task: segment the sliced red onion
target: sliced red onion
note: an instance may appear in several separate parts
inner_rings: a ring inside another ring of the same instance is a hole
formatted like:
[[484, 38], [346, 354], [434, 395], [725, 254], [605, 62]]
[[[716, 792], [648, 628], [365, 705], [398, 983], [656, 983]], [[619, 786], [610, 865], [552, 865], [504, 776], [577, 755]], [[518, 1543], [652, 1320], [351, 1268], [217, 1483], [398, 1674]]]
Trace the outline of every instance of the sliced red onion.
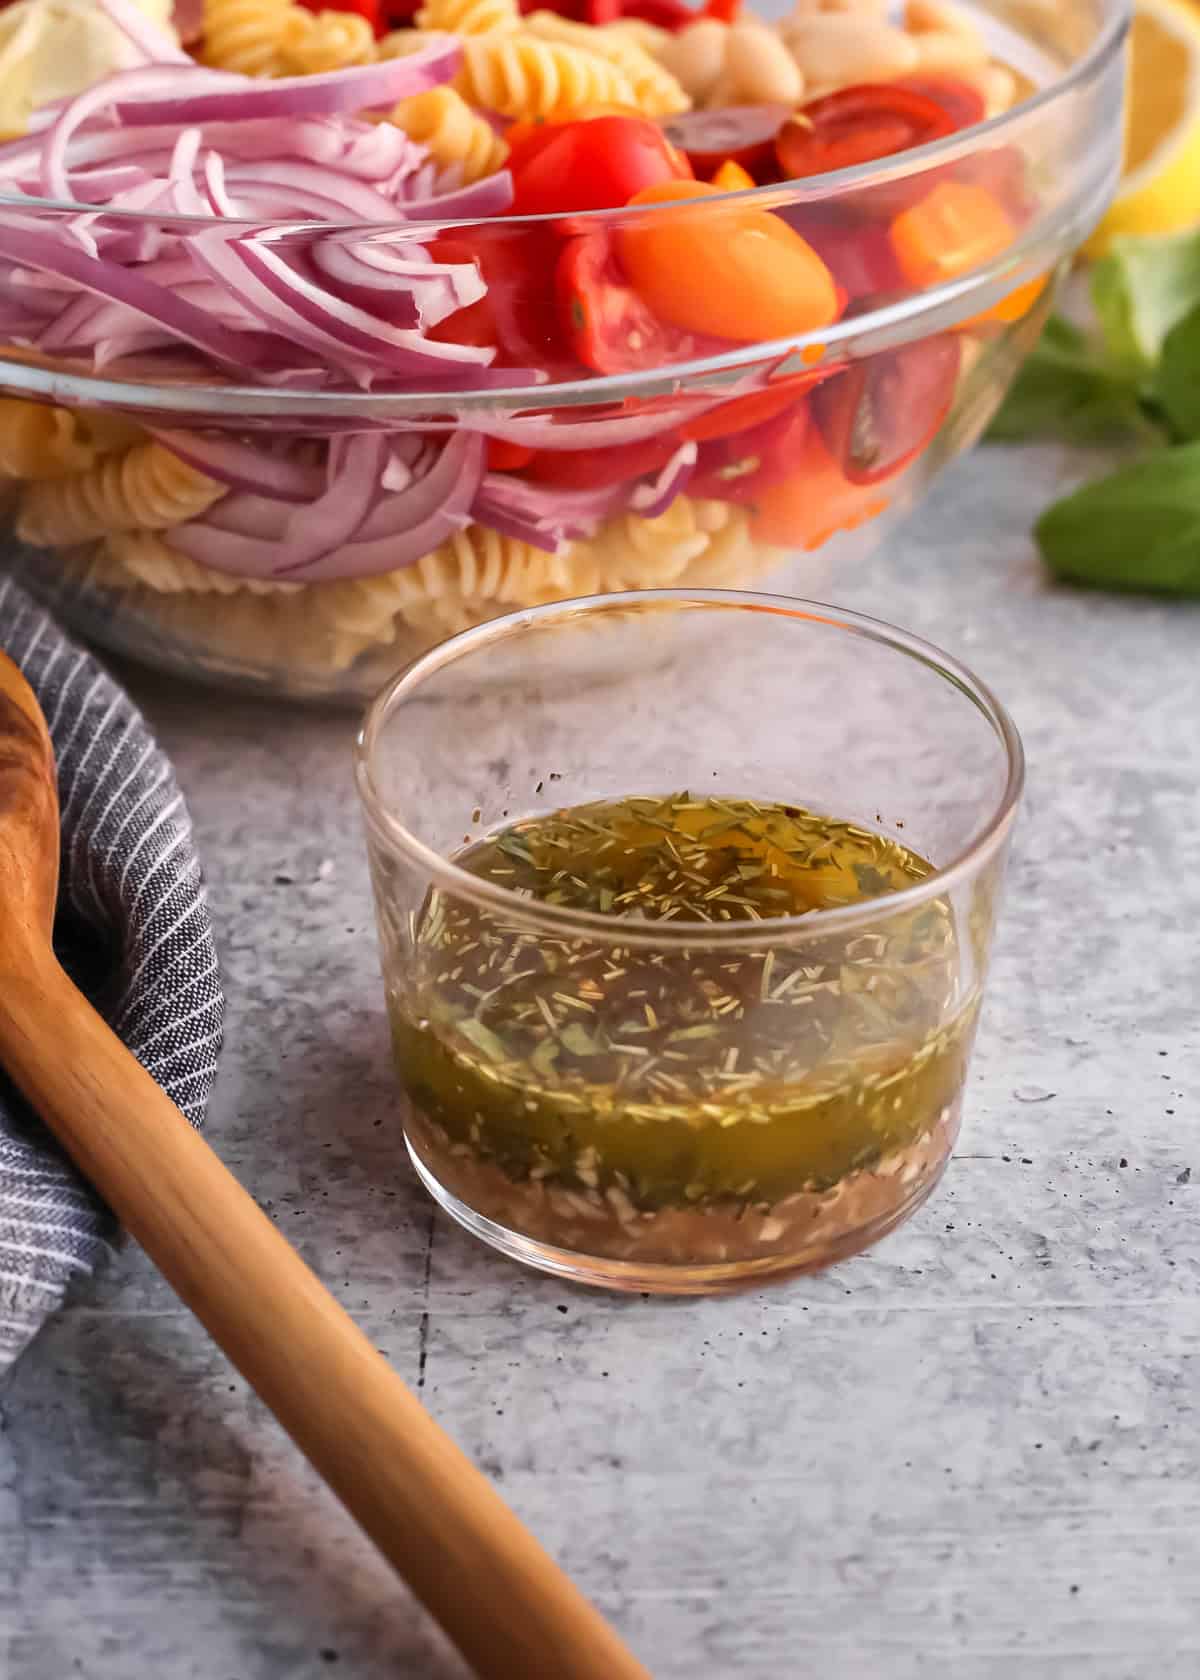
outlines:
[[282, 542], [284, 551], [288, 554], [288, 572], [306, 569], [318, 563], [352, 540], [382, 492], [381, 478], [388, 452], [387, 438], [375, 432], [336, 437], [329, 446], [327, 490], [321, 497], [289, 514]]
[[274, 501], [308, 505], [321, 494], [326, 475], [320, 467], [292, 461], [227, 437], [156, 428], [153, 434], [159, 442], [186, 463], [235, 489], [248, 491]]
[[564, 541], [591, 537], [606, 517], [629, 500], [627, 484], [572, 491], [543, 486], [503, 474], [488, 474], [483, 480], [472, 507], [473, 516], [482, 523], [521, 537], [550, 552], [558, 552]]
[[[381, 501], [360, 529], [359, 539], [317, 559], [295, 563], [284, 544], [220, 530], [206, 518], [177, 526], [171, 533], [171, 544], [201, 564], [236, 576], [289, 577], [302, 570], [304, 581], [326, 581], [338, 578], [377, 575], [416, 563], [470, 520], [470, 507], [482, 475], [485, 454], [481, 438], [461, 431], [449, 440], [429, 471], [404, 490]], [[212, 514], [229, 505], [218, 502]]]
[[484, 366], [493, 359], [495, 351], [486, 347], [429, 341], [412, 330], [396, 328], [352, 304], [331, 297], [290, 264], [278, 248], [247, 239], [236, 243], [237, 257], [277, 300], [309, 325], [330, 336], [341, 347], [362, 356], [372, 356], [407, 374], [446, 372], [455, 365]]
[[[223, 96], [222, 91], [244, 85], [245, 78], [189, 64], [164, 66], [152, 65], [117, 73], [87, 89], [66, 105], [39, 148], [41, 189], [47, 198], [70, 202], [72, 194], [67, 163], [68, 147], [77, 130], [101, 112], [113, 106], [119, 111], [122, 100], [137, 101], [139, 94], [149, 95], [172, 87], [182, 90], [189, 85], [213, 85], [213, 77], [221, 84], [209, 97]], [[176, 118], [174, 133], [178, 133], [179, 113], [171, 112]], [[142, 109], [141, 104], [133, 103], [129, 108]]]
[[121, 32], [143, 55], [149, 63], [188, 65], [192, 62], [170, 35], [160, 29], [130, 0], [96, 0], [100, 7]]
[[634, 489], [630, 498], [630, 507], [647, 519], [653, 518], [663, 513], [684, 490], [695, 469], [698, 453], [696, 442], [688, 442], [681, 445], [652, 480], [642, 482]]
[[395, 310], [406, 299], [416, 307], [417, 324], [427, 328], [485, 296], [486, 286], [475, 263], [436, 263], [424, 246], [407, 237], [399, 248], [384, 241], [395, 236], [371, 236], [352, 241], [334, 235], [314, 242], [309, 254], [316, 268], [337, 284], [339, 294], [398, 324]]
[[20, 229], [9, 220], [0, 219], [0, 256], [72, 280], [89, 291], [115, 300], [221, 361], [243, 370], [260, 360], [250, 339], [218, 325], [203, 311], [137, 272], [102, 258], [93, 258], [49, 231]]
[[513, 200], [512, 175], [505, 170], [449, 192], [430, 197], [406, 199], [402, 207], [406, 216], [421, 220], [484, 219], [502, 214], [510, 208]]
[[[461, 43], [456, 36], [429, 34], [429, 45], [416, 54], [319, 74], [260, 81], [237, 77], [238, 86], [210, 84], [205, 90], [192, 81], [193, 71], [179, 68], [173, 72], [181, 78], [176, 86], [164, 79], [158, 97], [139, 96], [137, 92], [111, 94], [99, 104], [113, 102], [120, 121], [134, 127], [168, 122], [183, 123], [320, 115], [382, 108], [448, 80], [458, 69], [462, 55]], [[117, 78], [112, 78], [99, 87], [112, 89]]]
[[[350, 178], [328, 167], [273, 159], [262, 167], [236, 162], [225, 163], [224, 179], [230, 190], [244, 197], [251, 191], [257, 195], [267, 194], [282, 207], [275, 214], [293, 218], [300, 214], [311, 214], [332, 222], [356, 220], [371, 222], [395, 223], [398, 207], [380, 191], [363, 182]], [[238, 213], [230, 209], [221, 213], [231, 215]]]

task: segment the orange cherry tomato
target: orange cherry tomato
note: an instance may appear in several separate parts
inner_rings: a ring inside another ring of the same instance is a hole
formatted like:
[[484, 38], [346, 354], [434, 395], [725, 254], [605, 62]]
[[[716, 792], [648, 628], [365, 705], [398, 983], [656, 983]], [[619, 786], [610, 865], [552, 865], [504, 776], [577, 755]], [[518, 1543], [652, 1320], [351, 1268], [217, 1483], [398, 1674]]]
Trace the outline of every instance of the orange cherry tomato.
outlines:
[[890, 237], [901, 272], [911, 286], [924, 288], [952, 278], [990, 260], [1010, 245], [1016, 233], [1015, 222], [998, 199], [983, 186], [964, 181], [942, 180], [924, 197], [900, 213], [891, 224]]
[[749, 523], [750, 535], [757, 541], [773, 546], [814, 550], [838, 532], [851, 530], [868, 522], [886, 509], [890, 498], [875, 487], [849, 483], [814, 426], [805, 436], [796, 470], [786, 478], [765, 487], [755, 499]]
[[990, 324], [1007, 325], [1023, 318], [1033, 307], [1045, 290], [1049, 282], [1049, 275], [1042, 275], [1018, 286], [993, 306], [959, 323], [959, 330]]
[[[840, 312], [839, 294], [831, 273], [812, 248], [777, 215], [755, 207], [724, 203], [673, 208], [660, 216], [649, 214], [631, 220], [615, 232], [619, 254], [630, 283], [655, 315], [691, 332], [738, 341], [790, 336], [829, 324]], [[635, 193], [630, 206], [722, 196], [713, 185], [673, 179]]]
[[712, 185], [724, 192], [730, 192], [751, 189], [757, 185], [755, 179], [742, 165], [732, 158], [726, 158], [712, 177]]

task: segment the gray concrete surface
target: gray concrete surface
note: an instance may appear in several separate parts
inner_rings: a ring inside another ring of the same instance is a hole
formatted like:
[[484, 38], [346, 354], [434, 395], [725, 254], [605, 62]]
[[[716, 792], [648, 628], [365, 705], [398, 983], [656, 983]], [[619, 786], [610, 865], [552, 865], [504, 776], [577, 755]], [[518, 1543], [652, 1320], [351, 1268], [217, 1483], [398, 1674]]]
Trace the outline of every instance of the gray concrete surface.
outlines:
[[[347, 773], [348, 722], [136, 683], [189, 792], [208, 870], [230, 1002], [229, 1035], [210, 1138], [441, 1420], [665, 1680], [1182, 1680], [1200, 1673], [1200, 823], [1200, 609], [1047, 589], [1026, 536], [1031, 517], [1069, 465], [1051, 452], [984, 452], [954, 469], [889, 557], [843, 579], [835, 598], [911, 625], [968, 658], [1007, 700], [1024, 732], [1032, 768], [959, 1156], [937, 1198], [878, 1250], [818, 1279], [735, 1300], [680, 1303], [596, 1296], [516, 1271], [431, 1214], [401, 1158], [358, 824]], [[5, 1385], [0, 1443], [0, 1674], [7, 1680], [362, 1680], [381, 1675], [447, 1680], [462, 1670], [139, 1252], [128, 1250], [45, 1332]]]

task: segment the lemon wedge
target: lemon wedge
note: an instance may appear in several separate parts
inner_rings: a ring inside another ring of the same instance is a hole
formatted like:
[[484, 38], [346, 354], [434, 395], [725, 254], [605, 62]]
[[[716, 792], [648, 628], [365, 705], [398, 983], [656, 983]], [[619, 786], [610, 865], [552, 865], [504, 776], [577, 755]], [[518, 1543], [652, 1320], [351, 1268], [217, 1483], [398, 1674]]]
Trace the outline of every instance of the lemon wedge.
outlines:
[[1152, 235], [1179, 231], [1200, 223], [1200, 8], [1186, 0], [1136, 0], [1131, 30], [1125, 117], [1124, 175], [1116, 197], [1085, 250], [1092, 256], [1102, 255], [1115, 235]]

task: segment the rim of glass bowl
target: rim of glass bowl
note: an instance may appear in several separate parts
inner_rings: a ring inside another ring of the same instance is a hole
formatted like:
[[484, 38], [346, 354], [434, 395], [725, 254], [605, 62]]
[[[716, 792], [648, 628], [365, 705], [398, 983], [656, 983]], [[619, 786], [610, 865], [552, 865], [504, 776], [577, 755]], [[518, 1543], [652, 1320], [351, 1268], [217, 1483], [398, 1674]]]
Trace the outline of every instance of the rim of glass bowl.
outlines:
[[[919, 316], [930, 315], [996, 285], [998, 294], [1046, 269], [1045, 249], [1056, 222], [1033, 216], [1022, 237], [991, 260], [951, 280], [822, 329], [784, 339], [753, 341], [723, 353], [633, 373], [483, 391], [339, 392], [226, 384], [182, 384], [74, 373], [60, 366], [45, 367], [0, 353], [0, 383], [57, 401], [75, 400], [136, 410], [226, 420], [297, 415], [387, 419], [447, 410], [517, 411], [610, 403], [632, 396], [671, 394], [699, 378], [733, 382], [748, 366], [799, 356], [802, 366], [812, 366], [851, 343], [867, 349]], [[1103, 15], [1094, 40], [1074, 64], [1005, 113], [896, 156], [808, 178], [712, 196], [706, 204], [774, 205], [835, 198], [861, 187], [885, 184], [967, 156], [982, 145], [996, 144], [1033, 114], [1066, 99], [1104, 71], [1122, 48], [1130, 25], [1132, 0], [1096, 0]], [[120, 210], [102, 212], [117, 222], [265, 228], [280, 235], [319, 228], [324, 232], [393, 232], [414, 224], [285, 222], [273, 225], [249, 217], [244, 220]], [[615, 218], [679, 214], [690, 207], [687, 202], [581, 212], [572, 219], [602, 225]], [[97, 214], [97, 206], [0, 194], [0, 217], [5, 207], [62, 214]], [[559, 221], [559, 215], [489, 218], [512, 227]], [[478, 225], [477, 217], [428, 224], [441, 230]], [[1059, 209], [1058, 220], [1068, 220], [1078, 208], [1073, 195]]]
[[[406, 664], [370, 704], [354, 747], [355, 778], [368, 823], [378, 840], [400, 854], [434, 885], [457, 899], [500, 910], [530, 928], [599, 936], [638, 948], [699, 945], [738, 948], [851, 930], [942, 896], [985, 866], [1007, 839], [1024, 786], [1025, 752], [1011, 715], [987, 685], [964, 664], [926, 640], [879, 619], [809, 600], [749, 591], [698, 589], [664, 589], [591, 596], [517, 611], [464, 631]], [[922, 664], [959, 690], [993, 728], [1006, 755], [1008, 777], [998, 801], [957, 856], [914, 886], [848, 906], [762, 920], [644, 922], [532, 901], [502, 886], [471, 874], [418, 839], [382, 796], [373, 771], [383, 732], [396, 709], [420, 690], [426, 679], [488, 647], [557, 617], [565, 623], [610, 612], [645, 611], [662, 606], [759, 612], [825, 626], [839, 634], [866, 639]]]

